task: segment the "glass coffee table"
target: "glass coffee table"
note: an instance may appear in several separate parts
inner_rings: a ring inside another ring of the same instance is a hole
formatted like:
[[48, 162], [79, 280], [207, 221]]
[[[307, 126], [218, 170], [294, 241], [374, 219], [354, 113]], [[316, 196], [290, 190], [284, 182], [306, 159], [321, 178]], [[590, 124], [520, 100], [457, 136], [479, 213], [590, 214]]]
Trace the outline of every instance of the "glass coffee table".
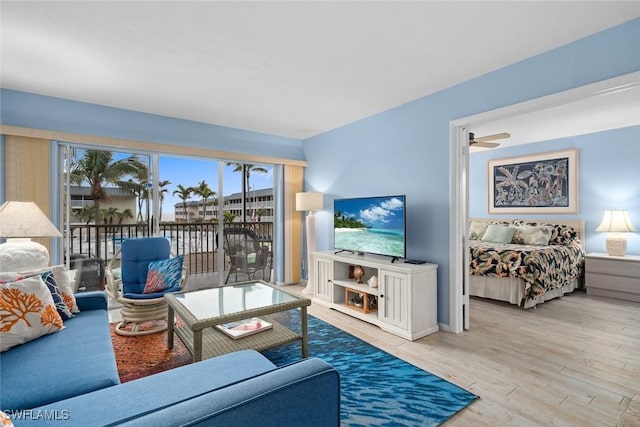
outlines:
[[[170, 294], [164, 295], [168, 302], [168, 335], [167, 344], [169, 349], [173, 348], [174, 330], [192, 354], [194, 362], [231, 352], [246, 349], [265, 350], [301, 339], [301, 352], [303, 358], [308, 356], [307, 320], [307, 308], [311, 303], [311, 299], [299, 297], [284, 291], [280, 288], [262, 281], [253, 281], [227, 285], [216, 288]], [[298, 334], [269, 317], [263, 319], [273, 324], [273, 328], [237, 339], [233, 339], [217, 329], [215, 325], [271, 314], [298, 308], [300, 309], [301, 332]], [[185, 325], [176, 326], [175, 319], [176, 314]]]

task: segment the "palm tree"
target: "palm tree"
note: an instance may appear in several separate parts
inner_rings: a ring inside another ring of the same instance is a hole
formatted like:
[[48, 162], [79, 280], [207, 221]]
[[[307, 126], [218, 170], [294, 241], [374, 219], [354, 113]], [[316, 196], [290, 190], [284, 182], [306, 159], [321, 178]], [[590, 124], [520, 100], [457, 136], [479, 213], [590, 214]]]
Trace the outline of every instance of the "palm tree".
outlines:
[[171, 182], [167, 180], [163, 180], [158, 183], [159, 191], [160, 206], [159, 207], [159, 223], [162, 222], [162, 206], [164, 199], [166, 193], [168, 193], [169, 189], [165, 187], [171, 184]]
[[134, 181], [133, 179], [129, 179], [126, 181], [118, 181], [117, 184], [120, 187], [128, 190], [135, 194], [137, 203], [137, 222], [143, 222], [142, 211], [144, 199], [146, 198], [147, 189], [146, 188], [147, 183], [146, 179], [141, 181]]
[[[134, 155], [119, 160], [113, 161], [113, 152], [100, 150], [86, 150], [83, 156], [77, 162], [72, 165], [70, 172], [70, 178], [71, 182], [78, 184], [85, 182], [89, 183], [90, 192], [94, 205], [94, 223], [99, 225], [101, 212], [100, 205], [101, 201], [109, 198], [106, 189], [109, 184], [114, 184], [123, 178], [128, 175], [136, 176], [142, 168], [146, 168], [144, 164]], [[100, 257], [100, 235], [96, 232], [96, 255]]]
[[194, 190], [192, 187], [185, 187], [181, 184], [177, 184], [177, 189], [173, 192], [173, 196], [174, 195], [178, 194], [178, 197], [182, 200], [183, 204], [183, 209], [185, 217], [183, 221], [188, 222], [187, 207], [187, 201], [191, 196]]
[[70, 176], [71, 181], [79, 185], [86, 181], [89, 185], [90, 189], [90, 194], [93, 200], [95, 208], [94, 215], [94, 220], [96, 224], [100, 223], [100, 204], [102, 200], [108, 199], [106, 189], [109, 184], [115, 184], [128, 175], [137, 175], [140, 169], [146, 169], [146, 166], [134, 155], [120, 160], [114, 161], [112, 152], [100, 150], [86, 150], [82, 158], [72, 165]]
[[497, 167], [500, 174], [496, 174], [495, 180], [496, 184], [495, 186], [500, 194], [499, 198], [503, 203], [521, 199], [524, 192], [528, 186], [526, 182], [519, 177], [519, 165], [515, 165], [511, 171], [505, 166]]
[[115, 183], [121, 188], [129, 190], [136, 195], [137, 205], [137, 221], [142, 223], [143, 219], [142, 213], [143, 211], [143, 202], [146, 200], [148, 204], [148, 168], [144, 164], [134, 175], [134, 179], [131, 178], [126, 181], [119, 181]]
[[334, 212], [334, 228], [366, 228], [365, 224], [351, 216], [348, 217], [343, 214], [340, 210]]
[[104, 224], [107, 225], [107, 224], [112, 225], [114, 217], [118, 215], [118, 209], [114, 207], [108, 207], [110, 208], [100, 210], [102, 211], [101, 213], [103, 217]]
[[95, 216], [94, 214], [95, 206], [93, 205], [86, 205], [82, 207], [82, 208], [76, 215], [78, 218], [86, 222], [87, 226]]
[[258, 222], [260, 222], [262, 217], [262, 216], [266, 216], [268, 212], [268, 210], [264, 208], [261, 208], [256, 210], [256, 214]]
[[202, 197], [203, 201], [203, 220], [206, 220], [206, 212], [207, 202], [208, 198], [216, 195], [215, 191], [211, 190], [207, 183], [203, 179], [197, 187], [193, 187], [193, 193]]
[[234, 167], [233, 172], [242, 172], [244, 178], [242, 184], [242, 190], [243, 200], [242, 213], [243, 223], [247, 224], [246, 215], [246, 207], [247, 191], [250, 187], [249, 184], [251, 172], [255, 172], [265, 174], [269, 173], [266, 168], [249, 164], [228, 162], [225, 165], [229, 166], [233, 165]]
[[133, 215], [130, 209], [129, 210], [128, 208], [121, 212], [117, 212], [116, 215], [118, 219], [118, 225], [120, 225], [122, 224], [124, 219], [129, 218], [133, 218]]
[[225, 223], [231, 223], [235, 220], [236, 216], [236, 215], [229, 211], [225, 211], [223, 214]]

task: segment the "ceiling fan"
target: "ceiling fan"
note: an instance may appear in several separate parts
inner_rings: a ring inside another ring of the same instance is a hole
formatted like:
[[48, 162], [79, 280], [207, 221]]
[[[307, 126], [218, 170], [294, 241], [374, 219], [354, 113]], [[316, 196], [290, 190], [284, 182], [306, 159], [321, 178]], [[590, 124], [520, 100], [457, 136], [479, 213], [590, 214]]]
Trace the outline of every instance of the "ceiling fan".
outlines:
[[469, 145], [472, 146], [484, 148], [495, 148], [499, 146], [499, 143], [491, 142], [490, 141], [509, 138], [511, 135], [508, 133], [499, 133], [476, 138], [474, 133], [470, 131], [469, 136]]

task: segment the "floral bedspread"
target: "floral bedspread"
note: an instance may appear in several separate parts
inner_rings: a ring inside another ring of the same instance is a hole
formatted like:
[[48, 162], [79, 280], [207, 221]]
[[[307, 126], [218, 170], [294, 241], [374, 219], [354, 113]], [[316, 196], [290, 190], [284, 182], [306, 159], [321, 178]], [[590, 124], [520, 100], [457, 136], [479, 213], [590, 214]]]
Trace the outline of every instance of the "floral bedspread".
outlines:
[[584, 251], [577, 240], [564, 245], [536, 246], [527, 245], [488, 243], [473, 239], [470, 243], [470, 274], [481, 276], [522, 278], [526, 283], [525, 296], [527, 300], [539, 295], [543, 295], [547, 291], [564, 285], [583, 275], [584, 267]]

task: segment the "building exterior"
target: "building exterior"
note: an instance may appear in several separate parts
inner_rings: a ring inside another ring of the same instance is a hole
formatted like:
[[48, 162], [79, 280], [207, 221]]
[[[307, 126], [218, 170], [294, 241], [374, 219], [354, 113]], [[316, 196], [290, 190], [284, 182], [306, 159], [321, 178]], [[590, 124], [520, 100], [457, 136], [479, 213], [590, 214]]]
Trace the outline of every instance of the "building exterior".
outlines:
[[[136, 222], [136, 214], [137, 210], [136, 195], [130, 191], [125, 189], [109, 187], [105, 189], [108, 198], [101, 200], [100, 204], [101, 210], [115, 208], [117, 213], [122, 213], [128, 210], [132, 213], [132, 218], [123, 217], [121, 224], [132, 224]], [[86, 186], [70, 186], [71, 223], [82, 223], [87, 222], [78, 215], [85, 206], [93, 206], [94, 202], [90, 192], [90, 187]], [[112, 223], [120, 223], [120, 218], [113, 218]]]
[[[247, 215], [247, 220], [253, 222], [273, 222], [274, 218], [273, 187], [267, 189], [253, 190], [249, 192], [246, 203]], [[218, 198], [207, 199], [206, 213], [203, 208], [203, 200], [191, 201], [187, 201], [185, 210], [183, 201], [174, 205], [175, 218], [176, 222], [189, 222], [210, 221], [218, 217]], [[228, 212], [235, 215], [234, 223], [242, 220], [242, 193], [238, 192], [230, 195], [224, 196], [223, 212]]]

